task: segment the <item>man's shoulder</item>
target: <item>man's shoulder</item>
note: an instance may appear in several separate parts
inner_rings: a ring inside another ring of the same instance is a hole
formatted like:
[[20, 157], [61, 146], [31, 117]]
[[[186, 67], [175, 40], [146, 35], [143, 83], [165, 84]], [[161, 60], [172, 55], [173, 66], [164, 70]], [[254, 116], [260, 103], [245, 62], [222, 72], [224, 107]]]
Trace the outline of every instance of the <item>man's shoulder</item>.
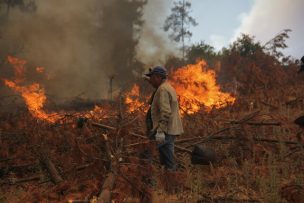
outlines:
[[168, 82], [167, 81], [163, 83], [159, 88], [160, 91], [165, 91], [169, 93], [171, 95], [176, 95], [176, 92], [172, 85]]
[[169, 90], [174, 89], [171, 84], [167, 81], [165, 81], [165, 82], [161, 84], [160, 89], [164, 89]]

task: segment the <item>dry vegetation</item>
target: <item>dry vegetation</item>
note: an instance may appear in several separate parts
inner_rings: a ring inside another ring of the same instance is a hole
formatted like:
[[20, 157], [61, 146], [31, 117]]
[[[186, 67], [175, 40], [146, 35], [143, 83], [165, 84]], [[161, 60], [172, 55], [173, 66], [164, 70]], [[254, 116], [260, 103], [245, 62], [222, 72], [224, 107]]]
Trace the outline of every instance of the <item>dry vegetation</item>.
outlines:
[[[139, 135], [144, 134], [144, 112], [126, 113], [127, 107], [120, 103], [104, 103], [98, 108], [89, 112], [69, 112], [54, 124], [34, 118], [25, 110], [20, 109], [12, 113], [2, 113], [0, 122], [1, 160], [1, 187], [0, 198], [1, 202], [41, 202], [54, 201], [65, 202], [69, 200], [106, 201], [110, 198], [116, 202], [258, 202], [303, 202], [304, 177], [303, 142], [303, 130], [293, 122], [303, 111], [303, 84], [299, 82], [294, 85], [281, 87], [271, 90], [264, 90], [259, 93], [238, 96], [236, 104], [220, 109], [214, 109], [207, 113], [202, 109], [199, 113], [184, 116], [185, 134], [177, 139], [176, 157], [178, 164], [178, 171], [174, 173], [164, 171], [159, 165], [154, 144]], [[191, 165], [190, 156], [185, 149], [191, 150], [194, 144], [199, 143], [216, 151], [217, 161], [207, 166]], [[149, 148], [154, 152], [152, 164], [143, 158], [141, 152]]]
[[[96, 102], [91, 100], [106, 94], [110, 77], [118, 84], [110, 90], [110, 99], [115, 88], [124, 91], [144, 69], [144, 62], [136, 58], [136, 50], [143, 24], [142, 15], [146, 0], [120, 1], [106, 0], [80, 1], [72, 7], [69, 0], [59, 5], [53, 1], [9, 1], [0, 1], [0, 45], [0, 195], [0, 202], [187, 202], [304, 202], [304, 130], [293, 122], [304, 112], [304, 73], [298, 74], [298, 64], [279, 51], [287, 47], [285, 42], [291, 30], [284, 30], [263, 46], [248, 35], [243, 35], [227, 48], [218, 53], [210, 46], [203, 43], [190, 47], [184, 59], [174, 57], [168, 58], [165, 66], [173, 72], [184, 63], [193, 64], [199, 59], [206, 59], [210, 75], [216, 75], [216, 81], [224, 92], [231, 93], [236, 99], [235, 103], [221, 108], [212, 108], [213, 104], [205, 105], [209, 98], [206, 94], [212, 87], [203, 80], [200, 84], [191, 77], [197, 74], [182, 72], [187, 68], [178, 68], [182, 74], [174, 75], [178, 79], [187, 76], [180, 84], [179, 93], [183, 93], [191, 82], [196, 92], [204, 93], [199, 100], [196, 93], [184, 100], [191, 105], [195, 104], [199, 111], [195, 113], [182, 109], [185, 134], [177, 138], [175, 151], [178, 168], [176, 172], [166, 171], [160, 166], [155, 142], [148, 140], [145, 135], [145, 116], [143, 104], [147, 102], [147, 94], [151, 94], [142, 81], [127, 96], [122, 93], [113, 101], [100, 101], [94, 109]], [[216, 161], [207, 165], [192, 165], [189, 154], [195, 145], [202, 145], [216, 152]], [[156, 58], [146, 54], [152, 62], [158, 62], [164, 45], [152, 35], [142, 39], [156, 44]], [[58, 98], [77, 94], [84, 95], [85, 99], [76, 99], [72, 103], [57, 104]], [[23, 66], [37, 64], [46, 67], [45, 74], [42, 67], [37, 69]], [[150, 150], [153, 160], [146, 159], [144, 150]], [[18, 64], [14, 72], [9, 58]], [[37, 106], [27, 107], [33, 101], [41, 103]], [[30, 62], [12, 57], [7, 55], [23, 57]], [[92, 19], [82, 14], [92, 14]], [[37, 118], [36, 110], [39, 114], [43, 119]], [[29, 99], [24, 101], [26, 95]]]

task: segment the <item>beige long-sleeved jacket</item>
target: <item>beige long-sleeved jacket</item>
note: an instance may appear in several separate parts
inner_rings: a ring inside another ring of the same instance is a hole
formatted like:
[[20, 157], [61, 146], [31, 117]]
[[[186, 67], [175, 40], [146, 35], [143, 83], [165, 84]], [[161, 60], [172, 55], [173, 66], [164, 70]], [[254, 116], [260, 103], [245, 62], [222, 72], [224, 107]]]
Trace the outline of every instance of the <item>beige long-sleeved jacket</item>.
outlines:
[[164, 81], [158, 88], [155, 93], [153, 99], [151, 106], [151, 114], [153, 126], [153, 130], [160, 132], [164, 132], [171, 135], [180, 135], [184, 132], [183, 129], [182, 123], [179, 111], [179, 106], [176, 93], [173, 87], [166, 81]]

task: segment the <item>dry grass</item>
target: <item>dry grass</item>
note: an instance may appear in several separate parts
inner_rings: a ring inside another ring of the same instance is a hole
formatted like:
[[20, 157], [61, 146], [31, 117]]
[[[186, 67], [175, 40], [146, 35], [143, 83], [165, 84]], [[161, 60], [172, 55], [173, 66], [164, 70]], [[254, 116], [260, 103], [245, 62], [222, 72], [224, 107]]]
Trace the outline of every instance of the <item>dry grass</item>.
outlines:
[[[253, 139], [257, 137], [283, 141], [301, 142], [297, 133], [303, 130], [296, 126], [293, 121], [303, 109], [303, 100], [295, 100], [288, 106], [285, 102], [289, 102], [288, 89], [284, 90], [278, 89], [280, 93], [271, 92], [277, 96], [255, 98], [254, 96], [244, 97], [233, 106], [218, 110], [214, 110], [209, 113], [201, 112], [195, 115], [183, 117], [186, 128], [185, 137], [201, 136], [206, 137], [222, 128], [235, 126], [217, 136], [236, 136], [238, 139], [228, 140], [210, 140], [203, 144], [217, 151], [218, 161], [212, 165], [206, 166], [193, 166], [188, 155], [180, 152], [176, 153], [180, 167], [177, 174], [167, 174], [159, 168], [158, 161], [154, 162], [150, 171], [146, 170], [147, 165], [138, 158], [141, 151], [148, 146], [153, 152], [153, 158], [158, 156], [152, 145], [142, 145], [132, 148], [132, 152], [123, 152], [125, 165], [121, 165], [120, 170], [126, 176], [118, 178], [113, 193], [114, 200], [118, 202], [139, 202], [144, 194], [150, 193], [153, 202], [205, 202], [288, 202], [295, 202], [303, 194], [304, 174], [304, 150], [298, 145], [287, 145], [282, 142], [276, 143], [260, 142]], [[4, 184], [0, 191], [0, 201], [4, 202], [37, 201], [57, 201], [62, 202], [72, 199], [89, 199], [98, 194], [107, 171], [107, 158], [104, 153], [104, 142], [100, 136], [104, 131], [87, 125], [82, 129], [76, 128], [74, 120], [67, 120], [64, 125], [54, 126], [38, 121], [25, 113], [13, 115], [8, 114], [3, 116], [0, 124], [1, 132], [1, 157], [21, 156], [28, 158], [20, 160], [7, 162], [11, 164], [24, 164], [35, 160], [35, 146], [44, 146], [48, 148], [50, 154], [61, 175], [66, 171], [73, 170], [73, 167], [90, 162], [95, 162], [92, 166], [78, 172], [64, 175], [65, 182], [56, 186], [49, 182], [40, 185], [36, 182], [31, 182], [20, 185], [14, 185]], [[123, 139], [126, 144], [140, 142], [140, 139], [127, 136], [128, 132], [134, 130], [140, 134], [143, 130], [143, 115], [139, 115], [138, 120], [120, 131], [111, 133], [112, 139], [111, 144], [114, 150], [117, 145], [117, 140]], [[281, 122], [282, 126], [259, 126], [232, 124], [228, 121], [240, 119], [256, 110], [260, 110], [259, 114], [251, 119], [252, 122], [263, 122], [274, 121]], [[147, 176], [146, 172], [151, 173], [157, 184], [150, 188], [142, 181], [142, 177]], [[11, 173], [3, 176], [3, 181], [13, 177], [21, 178], [25, 173]], [[43, 168], [38, 166], [32, 174], [39, 173], [43, 175], [44, 179], [48, 178]], [[302, 98], [301, 88], [292, 92], [293, 98]], [[103, 120], [104, 123], [115, 126], [116, 120], [112, 117]], [[124, 119], [132, 121], [132, 116], [128, 115]], [[185, 143], [181, 146], [185, 147], [190, 143]], [[1, 163], [1, 168], [5, 167], [5, 163]], [[250, 105], [253, 100], [254, 106]]]
[[[240, 134], [240, 136], [246, 136], [245, 143], [241, 143], [241, 146], [232, 141], [214, 140], [204, 144], [217, 151], [220, 161], [211, 166], [192, 166], [189, 159], [186, 155], [179, 155], [179, 160], [185, 168], [180, 169], [186, 174], [185, 186], [187, 189], [176, 194], [179, 202], [196, 202], [200, 199], [203, 202], [299, 202], [304, 196], [304, 177], [303, 173], [304, 169], [304, 160], [303, 137], [302, 139], [302, 148], [297, 145], [287, 145], [282, 141], [292, 141], [301, 143], [300, 139], [295, 135], [302, 130], [292, 122], [303, 110], [303, 105], [302, 101], [296, 102], [292, 105], [287, 106], [285, 98], [290, 98], [286, 97], [277, 104], [278, 108], [274, 110], [272, 106], [268, 106], [256, 101], [256, 107], [252, 109], [247, 109], [246, 105], [232, 107], [229, 113], [221, 111], [219, 112], [213, 112], [213, 115], [205, 115], [204, 120], [208, 122], [218, 114], [225, 115], [225, 117], [221, 117], [221, 121], [238, 119], [252, 111], [257, 110], [261, 111], [259, 115], [252, 120], [257, 121], [279, 121], [283, 124], [280, 126], [243, 126], [238, 130], [232, 130], [223, 134], [225, 136]], [[283, 142], [276, 143], [258, 142], [253, 140], [253, 137], [257, 137], [277, 140]], [[204, 126], [200, 128], [196, 128], [194, 132], [198, 135], [207, 135], [211, 133], [205, 129], [201, 130]], [[296, 98], [300, 98], [302, 95], [301, 91], [293, 92]], [[214, 126], [223, 127], [216, 119], [213, 119]], [[251, 153], [247, 154], [247, 148], [242, 147], [247, 144]], [[275, 98], [268, 98], [269, 101], [279, 101]], [[188, 133], [193, 131], [190, 124], [190, 129]], [[214, 127], [213, 132], [218, 129]], [[185, 122], [191, 123], [191, 120]]]

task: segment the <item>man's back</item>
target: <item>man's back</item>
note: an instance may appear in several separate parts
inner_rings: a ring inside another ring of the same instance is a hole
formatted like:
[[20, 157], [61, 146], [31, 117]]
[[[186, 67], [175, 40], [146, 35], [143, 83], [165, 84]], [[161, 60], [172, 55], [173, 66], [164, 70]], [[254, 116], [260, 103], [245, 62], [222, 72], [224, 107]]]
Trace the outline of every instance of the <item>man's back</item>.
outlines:
[[155, 93], [153, 101], [151, 107], [151, 112], [153, 124], [153, 128], [155, 129], [157, 128], [159, 123], [166, 122], [163, 126], [161, 126], [166, 133], [172, 135], [179, 135], [183, 133], [183, 128], [181, 118], [179, 112], [179, 106], [177, 98], [176, 92], [172, 86], [167, 82], [165, 80], [159, 87]]

